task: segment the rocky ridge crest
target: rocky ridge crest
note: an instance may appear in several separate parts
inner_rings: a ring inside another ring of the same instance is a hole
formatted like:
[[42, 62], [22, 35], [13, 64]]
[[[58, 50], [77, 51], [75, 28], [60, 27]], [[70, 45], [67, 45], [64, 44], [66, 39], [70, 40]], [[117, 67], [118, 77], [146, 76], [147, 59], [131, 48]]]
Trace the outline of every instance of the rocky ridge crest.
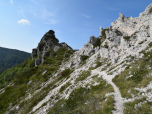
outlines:
[[[146, 9], [144, 12], [140, 13], [139, 17], [134, 18], [132, 17], [125, 17], [124, 15], [120, 13], [120, 15], [118, 19], [115, 23], [113, 22], [112, 21], [111, 26], [104, 29], [101, 26], [99, 30], [100, 32], [100, 36], [97, 38], [93, 36], [89, 38], [89, 42], [86, 44], [85, 44], [83, 48], [78, 51], [80, 52], [75, 52], [79, 55], [85, 55], [89, 56], [93, 54], [93, 53], [100, 52], [100, 55], [101, 57], [110, 59], [113, 62], [111, 63], [115, 63], [122, 60], [127, 56], [130, 55], [138, 57], [139, 56], [139, 52], [144, 49], [147, 43], [151, 42], [152, 30], [152, 4], [150, 4]], [[80, 59], [81, 58], [78, 58], [76, 63], [79, 63]], [[99, 44], [97, 47], [96, 44]]]

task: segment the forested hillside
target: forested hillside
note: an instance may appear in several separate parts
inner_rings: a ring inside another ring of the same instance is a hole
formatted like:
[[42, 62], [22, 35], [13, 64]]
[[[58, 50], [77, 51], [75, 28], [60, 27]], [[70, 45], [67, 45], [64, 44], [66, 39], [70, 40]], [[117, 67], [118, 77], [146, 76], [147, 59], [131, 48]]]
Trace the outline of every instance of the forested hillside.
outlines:
[[25, 52], [13, 49], [9, 49], [0, 47], [0, 73], [5, 70], [14, 66], [17, 64], [19, 64], [23, 62], [25, 60], [30, 56], [30, 53]]

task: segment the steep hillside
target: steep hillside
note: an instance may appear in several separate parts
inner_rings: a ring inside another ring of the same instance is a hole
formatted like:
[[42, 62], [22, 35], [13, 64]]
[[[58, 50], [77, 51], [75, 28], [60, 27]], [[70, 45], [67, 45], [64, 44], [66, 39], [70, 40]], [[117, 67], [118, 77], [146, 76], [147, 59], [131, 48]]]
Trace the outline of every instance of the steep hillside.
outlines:
[[48, 31], [42, 38], [37, 47], [33, 49], [31, 56], [23, 63], [16, 67], [9, 69], [0, 76], [2, 77], [7, 77], [11, 72], [12, 76], [7, 85], [5, 82], [5, 78], [1, 81], [2, 84], [0, 92], [0, 113], [5, 114], [33, 114], [91, 114], [89, 113], [96, 114], [137, 114], [152, 113], [152, 67], [151, 69], [152, 61], [152, 4], [150, 4], [144, 12], [140, 13], [139, 17], [134, 18], [130, 17], [125, 17], [121, 12], [117, 22], [112, 22], [111, 26], [104, 29], [100, 26], [100, 36], [96, 38], [93, 35], [81, 50], [75, 51], [65, 43], [59, 43], [58, 39], [55, 36], [53, 30]]
[[14, 66], [17, 64], [19, 64], [23, 62], [25, 60], [30, 56], [30, 53], [25, 52], [13, 49], [9, 49], [0, 47], [0, 73], [5, 70]]

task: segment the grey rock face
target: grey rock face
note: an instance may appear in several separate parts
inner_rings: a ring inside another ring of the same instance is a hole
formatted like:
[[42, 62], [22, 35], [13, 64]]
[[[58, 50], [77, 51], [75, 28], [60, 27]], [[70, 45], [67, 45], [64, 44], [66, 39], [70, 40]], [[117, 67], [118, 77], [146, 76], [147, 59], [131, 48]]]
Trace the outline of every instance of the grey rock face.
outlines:
[[65, 47], [71, 50], [74, 50], [64, 42], [63, 42], [61, 43], [60, 44], [61, 47]]
[[37, 66], [41, 64], [41, 59], [39, 58], [38, 57], [35, 61], [35, 66]]
[[43, 51], [42, 56], [42, 63], [44, 62], [46, 55], [47, 57], [48, 51]]
[[100, 51], [100, 56], [104, 58], [109, 58], [109, 52], [107, 48], [101, 48]]
[[91, 36], [89, 39], [89, 43], [94, 44], [96, 43], [97, 39], [95, 36]]
[[55, 32], [53, 30], [49, 30], [42, 38], [43, 41], [46, 41], [51, 38], [55, 38], [55, 34], [54, 36]]
[[148, 5], [150, 6], [147, 6], [146, 10], [145, 8], [145, 13], [148, 14], [152, 13], [152, 4]]
[[95, 50], [91, 50], [89, 53], [89, 55], [91, 55], [95, 53]]
[[81, 56], [80, 55], [76, 61], [76, 67], [77, 67], [81, 64], [82, 60]]
[[118, 36], [117, 31], [115, 30], [111, 31], [107, 31], [105, 32], [106, 34], [106, 38], [111, 42], [108, 44], [112, 43], [114, 45], [120, 45], [120, 40], [122, 36]]
[[32, 59], [37, 56], [37, 49], [36, 48], [32, 50], [32, 54], [31, 55]]
[[124, 21], [124, 16], [121, 12], [119, 15], [119, 18], [117, 18], [121, 21]]
[[52, 42], [54, 41], [48, 40], [46, 44], [47, 44], [47, 46], [55, 44]]
[[54, 46], [54, 49], [52, 49], [56, 52], [60, 47], [61, 46]]

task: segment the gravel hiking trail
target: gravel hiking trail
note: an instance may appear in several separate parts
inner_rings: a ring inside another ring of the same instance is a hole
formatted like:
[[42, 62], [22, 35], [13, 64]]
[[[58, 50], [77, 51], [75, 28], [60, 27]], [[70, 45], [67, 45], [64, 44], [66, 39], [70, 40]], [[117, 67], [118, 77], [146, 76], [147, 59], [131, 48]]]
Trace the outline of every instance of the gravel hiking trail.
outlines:
[[123, 108], [124, 110], [123, 101], [123, 97], [122, 99], [121, 94], [118, 87], [112, 82], [112, 80], [114, 77], [114, 75], [107, 75], [105, 71], [103, 71], [101, 72], [96, 69], [94, 70], [92, 70], [92, 74], [98, 74], [104, 78], [102, 79], [104, 79], [110, 84], [111, 84], [114, 90], [114, 102], [115, 100], [114, 104], [114, 108], [117, 109], [111, 112], [114, 114], [123, 114]]

